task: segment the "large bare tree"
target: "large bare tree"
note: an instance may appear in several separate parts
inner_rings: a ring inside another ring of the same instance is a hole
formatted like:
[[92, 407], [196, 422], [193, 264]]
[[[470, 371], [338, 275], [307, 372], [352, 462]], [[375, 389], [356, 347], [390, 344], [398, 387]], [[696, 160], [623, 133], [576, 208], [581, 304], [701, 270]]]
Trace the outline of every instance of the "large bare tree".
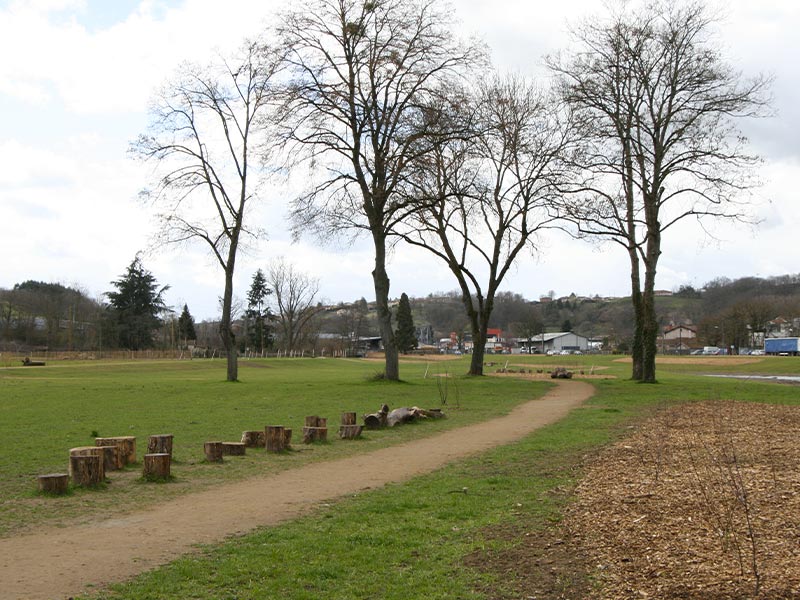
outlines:
[[245, 236], [258, 234], [247, 226], [248, 208], [258, 196], [265, 170], [255, 158], [264, 156], [264, 135], [267, 114], [273, 99], [274, 81], [281, 64], [280, 57], [271, 49], [256, 43], [247, 43], [237, 56], [230, 59], [220, 58], [210, 66], [185, 65], [157, 96], [151, 110], [152, 118], [148, 133], [139, 137], [130, 147], [137, 157], [156, 162], [157, 178], [153, 186], [143, 191], [143, 197], [159, 208], [160, 243], [180, 243], [200, 241], [206, 245], [224, 272], [224, 289], [221, 305], [220, 335], [227, 354], [227, 380], [238, 380], [238, 365], [232, 311], [236, 257]]
[[271, 288], [282, 340], [287, 351], [298, 350], [310, 333], [310, 326], [315, 316], [323, 310], [317, 305], [317, 295], [319, 291], [319, 281], [299, 270], [292, 264], [281, 257], [271, 262], [268, 271], [266, 284]]
[[756, 158], [749, 154], [736, 125], [736, 119], [763, 114], [769, 80], [761, 76], [747, 79], [725, 62], [713, 35], [715, 22], [701, 2], [670, 2], [656, 1], [636, 10], [628, 4], [605, 20], [591, 20], [575, 30], [572, 50], [549, 60], [550, 67], [560, 80], [563, 97], [572, 107], [586, 142], [582, 153], [575, 158], [585, 178], [563, 206], [563, 215], [575, 224], [580, 234], [610, 239], [624, 249], [630, 260], [631, 295], [635, 316], [632, 379], [644, 382], [656, 382], [655, 363], [658, 329], [655, 307], [654, 286], [664, 233], [686, 219], [742, 219], [746, 212], [737, 197], [753, 183], [750, 177]]
[[385, 378], [399, 380], [399, 368], [389, 305], [390, 280], [387, 271], [387, 249], [390, 237], [408, 212], [407, 197], [398, 192], [415, 157], [428, 150], [427, 137], [430, 127], [425, 106], [443, 89], [442, 82], [483, 58], [475, 47], [464, 47], [454, 40], [447, 26], [453, 17], [441, 10], [436, 0], [301, 0], [284, 16], [280, 30], [288, 50], [288, 60], [294, 76], [286, 106], [287, 136], [298, 154], [311, 160], [315, 175], [306, 193], [296, 200], [293, 213], [296, 231], [315, 230], [324, 238], [344, 231], [369, 233], [373, 243], [375, 260], [372, 272], [379, 324], [385, 352]]
[[566, 118], [552, 98], [521, 78], [509, 77], [480, 84], [474, 96], [473, 109], [466, 98], [460, 104], [467, 114], [460, 119], [467, 124], [460, 128], [471, 133], [461, 139], [445, 140], [436, 146], [436, 150], [417, 161], [410, 188], [419, 199], [418, 209], [402, 237], [410, 243], [425, 248], [445, 262], [457, 279], [474, 340], [469, 374], [481, 376], [488, 327], [499, 287], [521, 252], [534, 249], [535, 235], [553, 221], [551, 208], [555, 196], [569, 174], [564, 157], [570, 146], [570, 129]]

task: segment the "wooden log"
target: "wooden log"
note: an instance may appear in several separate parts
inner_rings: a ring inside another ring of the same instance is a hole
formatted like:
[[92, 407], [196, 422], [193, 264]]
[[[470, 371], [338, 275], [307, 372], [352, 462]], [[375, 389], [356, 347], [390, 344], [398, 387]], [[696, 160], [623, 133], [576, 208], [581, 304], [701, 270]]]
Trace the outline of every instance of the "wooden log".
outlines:
[[121, 469], [123, 467], [122, 460], [120, 456], [120, 448], [116, 445], [108, 445], [106, 446], [96, 446], [103, 451], [104, 470], [107, 472]]
[[399, 424], [407, 423], [415, 421], [419, 416], [415, 409], [416, 408], [403, 407], [392, 410], [387, 416], [386, 421], [388, 427], [393, 427]]
[[172, 455], [173, 443], [173, 434], [160, 434], [149, 436], [147, 452], [149, 454], [153, 454], [166, 453]]
[[149, 481], [163, 481], [170, 479], [171, 461], [171, 455], [168, 453], [149, 453], [144, 455], [143, 474], [143, 478]]
[[38, 490], [43, 493], [61, 495], [67, 492], [70, 477], [68, 473], [55, 473], [51, 474], [38, 475]]
[[378, 429], [387, 425], [387, 416], [389, 412], [389, 407], [385, 403], [377, 413], [368, 414], [363, 417], [365, 426], [369, 429]]
[[222, 442], [222, 451], [223, 455], [236, 456], [245, 456], [245, 444], [240, 442]]
[[319, 441], [327, 441], [327, 427], [315, 427], [303, 426], [303, 443], [308, 444]]
[[283, 426], [266, 426], [265, 430], [266, 442], [266, 451], [276, 453], [284, 451], [286, 449], [285, 440], [285, 430]]
[[257, 448], [264, 448], [266, 444], [265, 430], [250, 430], [248, 431], [243, 431], [241, 441], [246, 447]]
[[291, 445], [292, 433], [292, 429], [290, 428], [284, 428], [284, 449], [289, 449]]
[[323, 428], [327, 427], [327, 418], [320, 417], [315, 415], [305, 417], [305, 427], [319, 427]]
[[359, 438], [362, 432], [362, 426], [353, 424], [351, 425], [341, 425], [339, 431], [339, 435], [340, 439], [354, 439]]
[[136, 436], [120, 436], [116, 437], [101, 437], [95, 438], [95, 446], [119, 445], [121, 448], [121, 459], [124, 465], [135, 463], [137, 459], [136, 454]]
[[99, 479], [95, 483], [99, 483], [105, 479], [104, 458], [105, 451], [102, 449], [105, 447], [89, 446], [70, 448], [69, 455], [70, 453], [69, 473], [76, 485], [93, 485], [93, 483], [85, 484], [79, 484], [74, 481], [73, 472], [73, 458], [89, 456], [96, 456], [99, 460]]
[[97, 454], [93, 455], [70, 455], [70, 474], [73, 484], [79, 486], [91, 486], [96, 485], [102, 482], [104, 478], [103, 461], [100, 455]]
[[223, 442], [219, 441], [204, 442], [204, 452], [206, 461], [211, 462], [223, 462]]
[[356, 412], [343, 412], [341, 415], [341, 425], [344, 426], [352, 425], [356, 425], [356, 419], [357, 417]]
[[32, 360], [28, 357], [25, 357], [22, 361], [23, 366], [45, 366], [45, 362], [43, 361], [36, 361]]

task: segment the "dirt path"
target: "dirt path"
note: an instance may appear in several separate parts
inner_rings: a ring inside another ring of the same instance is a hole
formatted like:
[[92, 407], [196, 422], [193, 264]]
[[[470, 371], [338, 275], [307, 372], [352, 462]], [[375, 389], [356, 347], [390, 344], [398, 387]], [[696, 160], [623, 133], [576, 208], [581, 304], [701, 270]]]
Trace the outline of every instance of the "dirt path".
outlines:
[[48, 528], [33, 534], [0, 540], [0, 598], [26, 600], [66, 598], [84, 592], [88, 584], [99, 586], [127, 579], [190, 552], [194, 544], [218, 542], [230, 535], [243, 533], [260, 526], [273, 525], [305, 513], [324, 501], [432, 471], [448, 463], [519, 439], [540, 427], [555, 422], [592, 395], [592, 385], [577, 381], [561, 381], [549, 394], [514, 408], [509, 415], [426, 438], [348, 458], [313, 464], [271, 476], [254, 478], [186, 496], [124, 517], [66, 529]]

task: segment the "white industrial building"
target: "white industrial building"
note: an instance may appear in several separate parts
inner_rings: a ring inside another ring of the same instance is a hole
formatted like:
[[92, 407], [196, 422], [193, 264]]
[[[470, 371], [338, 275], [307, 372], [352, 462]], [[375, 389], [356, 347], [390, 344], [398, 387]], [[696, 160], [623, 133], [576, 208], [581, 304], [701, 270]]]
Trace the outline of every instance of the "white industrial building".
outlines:
[[531, 338], [515, 338], [516, 345], [515, 352], [521, 352], [526, 353], [530, 351], [528, 347], [532, 348], [532, 352], [545, 353], [549, 351], [560, 352], [565, 350], [586, 352], [589, 348], [589, 339], [583, 336], [570, 332], [559, 332], [555, 333], [547, 333], [539, 334]]

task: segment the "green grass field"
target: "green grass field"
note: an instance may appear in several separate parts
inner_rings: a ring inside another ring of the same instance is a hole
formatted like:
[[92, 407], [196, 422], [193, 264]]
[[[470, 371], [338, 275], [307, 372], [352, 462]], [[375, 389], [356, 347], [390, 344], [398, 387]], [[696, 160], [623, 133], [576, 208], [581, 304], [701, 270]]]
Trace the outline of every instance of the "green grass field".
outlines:
[[[368, 434], [365, 440], [351, 443], [336, 441], [275, 457], [256, 453], [215, 466], [202, 463], [202, 442], [208, 439], [237, 439], [242, 430], [275, 423], [300, 428], [305, 414], [319, 414], [337, 422], [340, 411], [369, 412], [383, 402], [394, 405], [439, 406], [437, 378], [423, 379], [426, 363], [403, 363], [401, 371], [405, 383], [393, 384], [368, 379], [381, 365], [362, 361], [270, 360], [242, 364], [240, 384], [225, 384], [222, 361], [60, 365], [42, 368], [0, 370], [0, 435], [7, 450], [0, 462], [3, 524], [7, 536], [27, 525], [60, 521], [69, 523], [124, 503], [132, 508], [215, 483], [383, 446], [505, 413], [514, 405], [542, 393], [549, 384], [504, 378], [449, 378], [448, 419]], [[627, 380], [630, 366], [608, 357], [530, 357], [509, 359], [516, 364], [600, 367], [618, 379], [596, 380], [597, 395], [565, 419], [521, 441], [402, 484], [351, 497], [282, 526], [260, 530], [229, 543], [209, 548], [93, 597], [142, 599], [193, 598], [216, 599], [297, 598], [481, 598], [481, 586], [491, 585], [494, 597], [524, 597], [503, 574], [464, 566], [465, 557], [498, 550], [515, 543], [492, 534], [498, 528], [518, 530], [521, 536], [536, 535], [558, 520], [586, 456], [625, 433], [626, 427], [664, 403], [718, 399], [799, 404], [800, 394], [796, 386], [756, 381], [708, 378], [703, 373], [800, 374], [800, 360], [770, 358], [746, 366], [727, 361], [660, 365], [658, 385], [639, 385]], [[177, 481], [164, 485], [137, 483], [138, 467], [113, 478], [105, 490], [80, 490], [65, 498], [42, 498], [35, 495], [35, 474], [64, 469], [68, 447], [90, 443], [92, 429], [103, 435], [138, 435], [141, 442], [149, 433], [174, 433]], [[467, 368], [466, 358], [455, 362], [430, 363], [430, 373], [462, 374]]]

